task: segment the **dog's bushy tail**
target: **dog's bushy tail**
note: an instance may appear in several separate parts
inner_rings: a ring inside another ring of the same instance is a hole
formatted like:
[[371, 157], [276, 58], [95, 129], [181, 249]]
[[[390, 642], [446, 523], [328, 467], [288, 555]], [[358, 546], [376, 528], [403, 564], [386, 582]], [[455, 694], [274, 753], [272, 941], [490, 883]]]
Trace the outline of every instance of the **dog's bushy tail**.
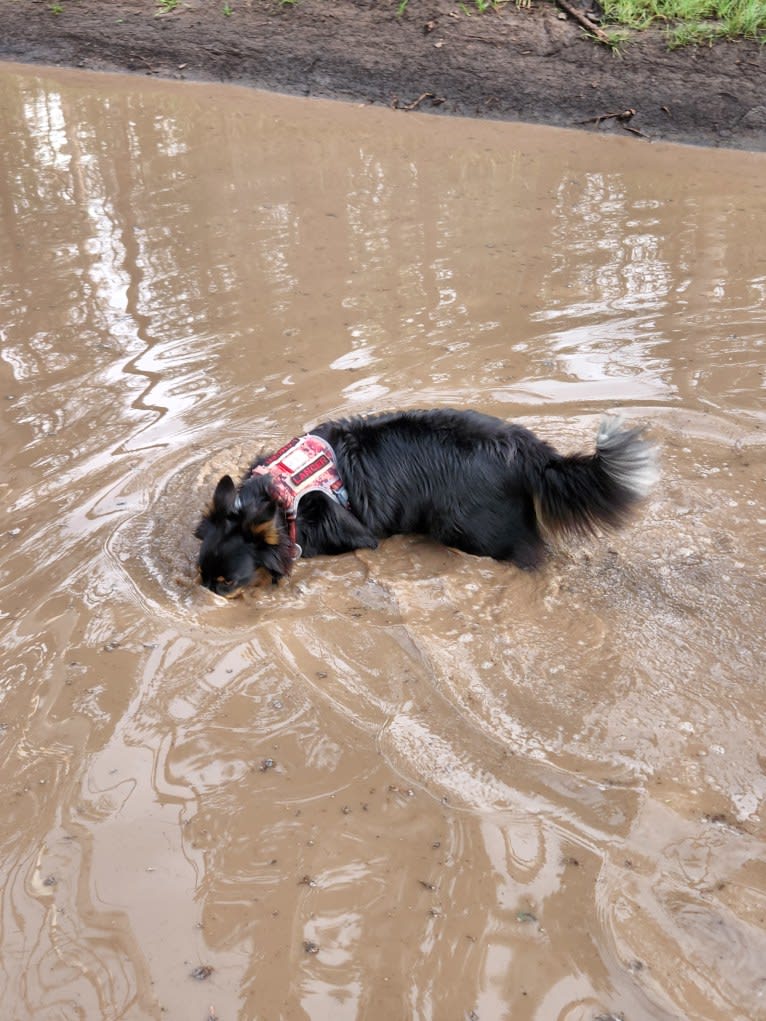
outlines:
[[654, 447], [642, 438], [642, 427], [622, 431], [619, 418], [604, 416], [597, 435], [595, 454], [563, 456], [557, 454], [538, 467], [534, 486], [536, 509], [541, 524], [547, 531], [582, 535], [592, 533], [599, 528], [617, 528], [625, 524], [638, 504], [648, 495], [659, 476]]

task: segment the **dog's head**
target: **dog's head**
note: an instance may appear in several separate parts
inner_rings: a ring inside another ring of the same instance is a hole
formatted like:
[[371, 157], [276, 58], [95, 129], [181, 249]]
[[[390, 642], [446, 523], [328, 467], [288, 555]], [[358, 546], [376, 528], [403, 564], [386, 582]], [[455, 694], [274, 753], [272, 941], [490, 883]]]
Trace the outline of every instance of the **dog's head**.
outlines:
[[217, 594], [232, 598], [259, 577], [270, 577], [274, 581], [289, 573], [293, 562], [293, 549], [286, 526], [284, 512], [271, 494], [269, 476], [255, 476], [247, 480], [238, 492], [232, 478], [226, 474], [217, 484], [211, 505], [193, 534], [201, 540], [198, 563], [202, 585]]

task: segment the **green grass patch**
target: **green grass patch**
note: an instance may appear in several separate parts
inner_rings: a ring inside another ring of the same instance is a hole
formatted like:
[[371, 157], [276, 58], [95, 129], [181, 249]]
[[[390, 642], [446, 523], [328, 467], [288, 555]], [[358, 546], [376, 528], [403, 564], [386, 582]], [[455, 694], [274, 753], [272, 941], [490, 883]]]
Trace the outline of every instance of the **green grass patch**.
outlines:
[[712, 42], [718, 39], [747, 38], [766, 43], [766, 0], [601, 0], [607, 22], [640, 30], [659, 23], [668, 25], [670, 46], [676, 46], [692, 43]]
[[[711, 43], [720, 39], [748, 38], [766, 44], [766, 0], [600, 0], [605, 14], [600, 28], [610, 37], [609, 44], [615, 49], [628, 40], [628, 30], [641, 30], [657, 24], [666, 26], [668, 31], [668, 44], [672, 48], [692, 43]], [[501, 10], [512, 4], [522, 8], [534, 6], [546, 0], [458, 0], [458, 8], [466, 15]], [[399, 16], [411, 10], [415, 0], [396, 0]], [[576, 6], [580, 6], [578, 0], [570, 0]]]

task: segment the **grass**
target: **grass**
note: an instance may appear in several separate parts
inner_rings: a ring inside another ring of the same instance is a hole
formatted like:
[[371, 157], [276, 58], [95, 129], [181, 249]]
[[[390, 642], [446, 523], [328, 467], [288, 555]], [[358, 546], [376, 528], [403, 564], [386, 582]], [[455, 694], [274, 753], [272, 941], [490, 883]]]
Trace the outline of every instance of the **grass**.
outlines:
[[[602, 27], [610, 37], [610, 44], [615, 48], [628, 40], [628, 29], [639, 30], [663, 23], [668, 28], [668, 43], [671, 48], [693, 43], [710, 43], [719, 39], [749, 38], [766, 44], [766, 0], [600, 0], [604, 11]], [[482, 13], [503, 8], [508, 2], [515, 2], [517, 7], [530, 7], [532, 0], [463, 0], [458, 4], [464, 14]], [[401, 15], [408, 9], [410, 0], [398, 0], [397, 11]]]
[[712, 42], [718, 39], [749, 38], [766, 43], [766, 0], [602, 0], [606, 22], [640, 30], [659, 23], [667, 25], [671, 47], [694, 43]]
[[615, 56], [621, 56], [622, 47], [629, 43], [630, 39], [630, 32], [626, 29], [618, 29], [601, 26], [606, 36], [606, 40], [599, 39], [594, 35], [590, 37], [597, 42], [604, 42], [611, 50]]

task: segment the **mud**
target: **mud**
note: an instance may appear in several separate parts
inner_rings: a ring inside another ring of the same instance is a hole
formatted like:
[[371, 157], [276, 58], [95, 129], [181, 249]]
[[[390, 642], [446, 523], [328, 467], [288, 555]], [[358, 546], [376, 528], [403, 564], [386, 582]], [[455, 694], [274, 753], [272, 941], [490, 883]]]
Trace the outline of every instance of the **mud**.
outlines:
[[[543, 128], [392, 113], [220, 87], [6, 67], [0, 71], [0, 284], [4, 314], [0, 368], [0, 457], [6, 513], [2, 537], [0, 736], [0, 948], [3, 1015], [15, 1019], [481, 1018], [751, 1021], [766, 1014], [764, 667], [764, 313], [763, 156], [647, 145]], [[225, 604], [195, 585], [192, 529], [218, 475], [328, 415], [417, 405], [469, 405], [522, 422], [565, 449], [589, 448], [603, 410], [646, 424], [661, 449], [663, 480], [635, 526], [615, 537], [560, 548], [534, 576], [408, 538], [387, 541], [377, 551], [300, 563], [289, 585]]]
[[[412, 0], [404, 4], [374, 0], [306, 0], [280, 4], [272, 0], [236, 0], [229, 4], [187, 0], [164, 14], [162, 5], [148, 0], [64, 0], [60, 4], [0, 0], [0, 58], [138, 73], [144, 75], [240, 83], [293, 94], [333, 98], [435, 112], [579, 127], [584, 131], [622, 135], [646, 145], [646, 138], [763, 151], [766, 147], [766, 55], [757, 42], [741, 41], [670, 50], [664, 28], [633, 33], [617, 50], [593, 42], [575, 21], [546, 0], [520, 7], [509, 3], [479, 17], [472, 3], [457, 4], [448, 0]], [[633, 111], [632, 120], [618, 121], [613, 115]]]

